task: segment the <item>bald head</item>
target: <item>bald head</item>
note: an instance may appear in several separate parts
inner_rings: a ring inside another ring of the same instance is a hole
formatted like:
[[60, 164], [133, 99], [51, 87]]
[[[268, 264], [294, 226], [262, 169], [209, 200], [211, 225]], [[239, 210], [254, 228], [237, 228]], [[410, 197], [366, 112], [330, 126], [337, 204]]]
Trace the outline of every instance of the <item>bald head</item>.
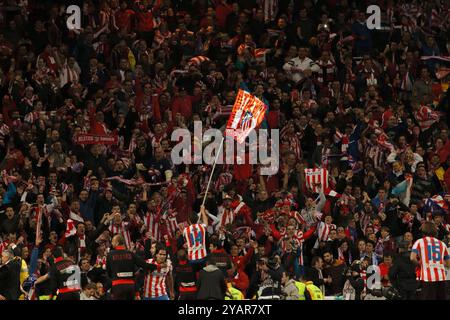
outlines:
[[112, 240], [112, 242], [111, 242], [113, 247], [121, 246], [125, 245], [125, 243], [124, 238], [120, 235], [115, 235]]

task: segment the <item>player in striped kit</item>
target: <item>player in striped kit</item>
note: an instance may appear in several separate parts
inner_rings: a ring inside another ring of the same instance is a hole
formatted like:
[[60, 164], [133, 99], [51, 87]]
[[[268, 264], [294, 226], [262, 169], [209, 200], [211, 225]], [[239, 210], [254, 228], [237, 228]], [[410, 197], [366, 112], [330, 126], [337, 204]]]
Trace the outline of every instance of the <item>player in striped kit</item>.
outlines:
[[200, 212], [201, 217], [201, 222], [198, 221], [199, 219], [198, 215], [194, 213], [190, 218], [190, 225], [183, 230], [183, 236], [186, 242], [188, 249], [188, 259], [190, 263], [195, 265], [201, 269], [204, 265], [207, 254], [206, 247], [206, 230], [208, 223], [208, 218], [205, 207], [201, 205]]
[[172, 273], [173, 268], [170, 259], [167, 259], [167, 252], [165, 248], [159, 245], [156, 250], [155, 258], [149, 259], [145, 262], [156, 265], [157, 268], [151, 272], [147, 273], [144, 280], [143, 297], [144, 300], [170, 300], [174, 299], [174, 293]]
[[420, 275], [419, 280], [421, 281], [422, 289], [420, 296], [421, 300], [446, 300], [446, 271], [445, 266], [450, 267], [450, 257], [447, 246], [441, 241], [436, 238], [438, 231], [434, 223], [427, 221], [422, 225], [421, 229], [423, 236], [414, 243], [410, 257], [411, 261], [420, 265]]

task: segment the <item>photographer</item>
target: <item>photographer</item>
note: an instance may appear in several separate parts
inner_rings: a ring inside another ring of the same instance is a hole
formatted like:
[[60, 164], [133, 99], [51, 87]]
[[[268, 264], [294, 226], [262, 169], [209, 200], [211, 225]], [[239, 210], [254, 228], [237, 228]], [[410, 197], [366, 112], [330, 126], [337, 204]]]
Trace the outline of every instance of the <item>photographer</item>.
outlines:
[[247, 296], [251, 298], [255, 296], [260, 300], [280, 300], [282, 293], [281, 285], [281, 281], [283, 270], [279, 263], [279, 260], [274, 257], [267, 260], [266, 258], [261, 258], [257, 263], [256, 272], [252, 277]]
[[345, 300], [362, 300], [361, 295], [364, 289], [364, 280], [361, 275], [364, 270], [366, 269], [367, 265], [367, 260], [357, 260], [352, 263], [352, 265], [344, 272], [345, 282], [343, 290], [343, 295]]
[[416, 279], [415, 266], [410, 259], [409, 242], [405, 241], [401, 241], [398, 247], [399, 255], [395, 260], [389, 271], [389, 278], [391, 283], [393, 287], [397, 289], [404, 300], [416, 300], [416, 292], [418, 287], [418, 283]]

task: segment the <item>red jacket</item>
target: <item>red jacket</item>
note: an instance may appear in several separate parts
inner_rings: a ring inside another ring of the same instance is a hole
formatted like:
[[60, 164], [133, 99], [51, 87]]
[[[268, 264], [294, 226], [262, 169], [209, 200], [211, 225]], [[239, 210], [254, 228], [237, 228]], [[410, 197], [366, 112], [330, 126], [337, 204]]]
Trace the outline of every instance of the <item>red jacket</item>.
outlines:
[[245, 295], [247, 288], [248, 290], [249, 284], [249, 279], [246, 273], [242, 270], [237, 270], [236, 276], [234, 276], [231, 280], [234, 284], [233, 286], [237, 289], [239, 290]]
[[132, 18], [135, 14], [134, 10], [129, 9], [125, 9], [127, 10], [118, 10], [115, 14], [115, 18], [116, 24], [119, 29], [124, 29], [128, 31], [130, 31], [132, 26]]
[[247, 252], [245, 256], [234, 256], [236, 257], [230, 256], [230, 257], [233, 263], [237, 268], [239, 270], [244, 270], [246, 266], [249, 262], [254, 252], [254, 248], [250, 248]]
[[181, 97], [179, 96], [174, 98], [173, 102], [172, 103], [172, 112], [174, 119], [176, 114], [176, 113], [180, 113], [185, 119], [187, 122], [192, 116], [192, 104], [190, 96], [186, 95], [187, 96]]

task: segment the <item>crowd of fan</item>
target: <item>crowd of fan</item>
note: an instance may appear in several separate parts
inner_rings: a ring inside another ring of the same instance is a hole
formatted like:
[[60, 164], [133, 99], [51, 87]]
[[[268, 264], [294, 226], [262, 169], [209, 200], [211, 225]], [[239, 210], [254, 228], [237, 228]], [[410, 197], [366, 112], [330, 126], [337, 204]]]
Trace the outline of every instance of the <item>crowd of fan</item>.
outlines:
[[[59, 246], [81, 268], [84, 299], [107, 299], [109, 286], [104, 267], [113, 234], [122, 234], [129, 249], [150, 259], [159, 244], [166, 248], [173, 265], [174, 297], [179, 297], [176, 261], [186, 259], [186, 247], [182, 232], [191, 214], [199, 211], [211, 165], [173, 165], [171, 158], [171, 132], [179, 127], [193, 130], [193, 121], [202, 121], [204, 129], [224, 127], [239, 88], [245, 88], [267, 103], [268, 109], [262, 128], [280, 129], [280, 171], [274, 176], [259, 176], [259, 165], [217, 165], [205, 206], [209, 213], [208, 252], [218, 256], [229, 284], [250, 299], [268, 294], [283, 297], [294, 279], [312, 280], [328, 297], [348, 294], [350, 276], [344, 270], [358, 262], [359, 276], [368, 265], [379, 265], [383, 286], [402, 285], [389, 269], [420, 235], [421, 223], [433, 220], [443, 241], [449, 243], [448, 214], [450, 179], [450, 144], [448, 128], [448, 66], [450, 59], [450, 1], [380, 1], [383, 29], [370, 31], [365, 24], [367, 1], [292, 1], [263, 0], [131, 1], [111, 0], [72, 1], [81, 7], [81, 29], [68, 30], [64, 1], [0, 0], [0, 91], [1, 103], [0, 124], [0, 249], [3, 261], [21, 260], [20, 292], [0, 285], [2, 299], [26, 299], [33, 280], [47, 273], [52, 263], [52, 250]], [[327, 168], [335, 196], [314, 193], [306, 187], [304, 169], [316, 167]], [[75, 137], [91, 135], [117, 137], [117, 144], [83, 144]], [[56, 292], [47, 282], [35, 286], [37, 296], [48, 297]], [[405, 181], [410, 189], [396, 192], [396, 187]], [[363, 285], [356, 294], [356, 300], [367, 291]], [[416, 279], [407, 284], [415, 290]]]

